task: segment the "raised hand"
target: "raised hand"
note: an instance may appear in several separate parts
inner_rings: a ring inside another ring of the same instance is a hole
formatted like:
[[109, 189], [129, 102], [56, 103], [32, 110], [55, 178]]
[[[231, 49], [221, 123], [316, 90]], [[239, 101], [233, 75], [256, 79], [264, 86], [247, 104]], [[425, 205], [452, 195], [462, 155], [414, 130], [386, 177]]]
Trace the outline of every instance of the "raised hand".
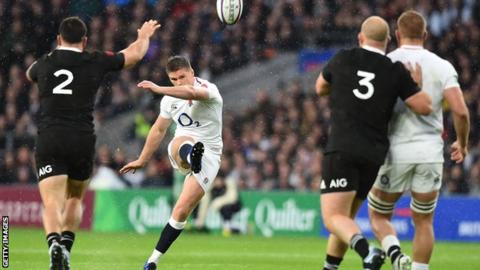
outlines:
[[138, 36], [140, 38], [144, 38], [148, 39], [149, 38], [154, 34], [155, 30], [161, 27], [161, 25], [155, 20], [149, 20], [144, 23], [141, 28], [137, 30]]

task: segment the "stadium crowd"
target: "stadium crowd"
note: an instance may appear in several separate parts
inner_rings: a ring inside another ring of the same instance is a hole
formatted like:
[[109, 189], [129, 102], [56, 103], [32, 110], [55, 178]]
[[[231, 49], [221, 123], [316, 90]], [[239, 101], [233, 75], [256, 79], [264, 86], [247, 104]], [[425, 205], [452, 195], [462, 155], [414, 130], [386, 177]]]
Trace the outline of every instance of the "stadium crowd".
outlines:
[[[169, 84], [162, 68], [170, 55], [177, 54], [188, 55], [199, 77], [210, 79], [249, 63], [270, 59], [285, 51], [295, 51], [307, 47], [338, 47], [355, 45], [355, 38], [361, 21], [369, 15], [377, 14], [388, 20], [394, 30], [396, 17], [406, 9], [413, 8], [423, 13], [428, 19], [430, 37], [427, 47], [454, 64], [470, 110], [472, 125], [470, 154], [462, 165], [447, 164], [444, 175], [444, 194], [480, 194], [480, 62], [480, 2], [473, 0], [398, 0], [392, 1], [370, 0], [355, 1], [343, 0], [252, 0], [247, 2], [241, 21], [235, 26], [225, 27], [217, 20], [215, 6], [208, 0], [136, 0], [73, 1], [59, 0], [0, 0], [0, 137], [0, 184], [36, 184], [36, 175], [33, 165], [33, 149], [36, 132], [35, 121], [39, 107], [38, 89], [26, 81], [25, 69], [38, 57], [53, 48], [59, 23], [65, 16], [78, 15], [85, 20], [89, 28], [88, 49], [119, 51], [135, 38], [137, 28], [146, 18], [157, 18], [162, 24], [162, 29], [153, 39], [145, 60], [134, 68], [109, 77], [99, 91], [95, 116], [97, 125], [124, 112], [137, 110], [136, 127], [128, 137], [132, 140], [143, 140], [150, 124], [155, 118], [159, 99], [144, 91], [137, 91], [136, 82], [147, 78], [160, 84]], [[329, 121], [328, 100], [314, 96], [313, 86], [294, 81], [280, 86], [275, 97], [270, 97], [263, 90], [258, 93], [255, 105], [240, 113], [224, 115], [224, 153], [221, 170], [236, 177], [242, 189], [288, 189], [300, 191], [319, 190], [321, 170], [322, 151], [327, 139], [327, 128]], [[119, 188], [149, 186], [171, 186], [173, 174], [164, 152], [159, 152], [140, 174], [121, 177], [115, 172], [127, 159], [121, 151], [111, 152], [106, 146], [100, 146], [97, 152], [97, 167], [92, 186], [98, 188], [109, 186]], [[448, 117], [445, 121], [445, 138], [451, 143], [454, 136], [452, 119]], [[94, 184], [105, 178], [116, 179], [110, 184]]]

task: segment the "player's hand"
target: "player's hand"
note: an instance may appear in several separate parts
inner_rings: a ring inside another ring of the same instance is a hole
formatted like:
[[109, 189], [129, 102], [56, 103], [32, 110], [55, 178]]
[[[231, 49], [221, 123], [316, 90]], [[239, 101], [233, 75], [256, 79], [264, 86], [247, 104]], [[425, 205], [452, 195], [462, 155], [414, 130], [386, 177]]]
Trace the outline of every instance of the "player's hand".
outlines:
[[150, 81], [146, 80], [143, 81], [137, 84], [137, 87], [147, 89], [152, 89], [152, 90], [157, 87], [159, 86], [154, 83]]
[[467, 147], [462, 147], [458, 141], [455, 141], [451, 146], [451, 157], [450, 155], [451, 160], [456, 162], [457, 164], [463, 162], [463, 161], [465, 157], [468, 153]]
[[403, 65], [409, 70], [409, 71], [412, 78], [417, 84], [420, 87], [418, 88], [422, 88], [422, 69], [419, 63], [415, 63], [415, 68], [413, 68], [412, 64], [408, 62]]
[[160, 28], [162, 26], [155, 20], [149, 20], [144, 23], [141, 28], [137, 30], [139, 40], [140, 39], [147, 39], [151, 37], [154, 33], [156, 29]]
[[144, 167], [145, 166], [145, 162], [137, 159], [137, 160], [131, 162], [127, 164], [118, 171], [122, 174], [124, 174], [128, 172], [132, 171], [132, 173], [135, 173], [136, 170]]

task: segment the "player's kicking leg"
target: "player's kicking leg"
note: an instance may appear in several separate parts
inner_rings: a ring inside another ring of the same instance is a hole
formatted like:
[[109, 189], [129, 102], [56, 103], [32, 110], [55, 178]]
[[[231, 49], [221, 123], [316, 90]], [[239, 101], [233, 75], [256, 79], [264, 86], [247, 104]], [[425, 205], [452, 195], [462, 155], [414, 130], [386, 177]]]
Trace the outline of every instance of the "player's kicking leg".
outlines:
[[377, 188], [374, 186], [368, 196], [368, 204], [370, 220], [372, 227], [372, 229], [376, 237], [381, 243], [383, 249], [391, 260], [392, 266], [392, 270], [407, 270], [411, 269], [411, 264], [412, 262], [410, 257], [401, 251], [400, 243], [396, 235], [396, 232], [391, 222], [391, 219], [395, 204], [402, 195], [402, 193], [388, 193]]
[[40, 180], [39, 185], [39, 189], [44, 208], [43, 213], [43, 222], [49, 249], [50, 261], [50, 270], [64, 270], [64, 258], [63, 251], [61, 247], [61, 237], [60, 233], [62, 228], [62, 213], [65, 202], [65, 192], [67, 184], [67, 175], [55, 175]]
[[[189, 172], [190, 169], [193, 173], [188, 173], [185, 180], [183, 189], [175, 205], [170, 219], [163, 230], [155, 248], [150, 256], [144, 266], [144, 270], [155, 270], [160, 257], [165, 254], [171, 245], [182, 232], [186, 224], [186, 220], [193, 210], [204, 196], [206, 187], [200, 184], [202, 180], [199, 174], [202, 170], [202, 159], [204, 151], [204, 147], [203, 143], [199, 142], [194, 143], [193, 138], [186, 136], [180, 136], [173, 139], [169, 146], [169, 154], [173, 167], [183, 172]], [[218, 168], [216, 168], [215, 173], [218, 172]]]
[[186, 177], [183, 189], [175, 205], [170, 218], [163, 230], [155, 248], [151, 255], [148, 259], [144, 267], [145, 270], [155, 270], [159, 259], [164, 254], [165, 254], [171, 245], [177, 238], [183, 230], [186, 224], [186, 220], [205, 193], [203, 189], [197, 181], [194, 175], [190, 175]]

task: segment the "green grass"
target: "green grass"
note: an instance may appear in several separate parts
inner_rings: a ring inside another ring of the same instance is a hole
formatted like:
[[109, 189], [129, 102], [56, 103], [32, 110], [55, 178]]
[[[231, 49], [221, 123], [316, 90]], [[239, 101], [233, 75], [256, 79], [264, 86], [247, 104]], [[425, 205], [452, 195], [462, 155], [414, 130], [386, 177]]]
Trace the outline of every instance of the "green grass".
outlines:
[[[265, 238], [253, 236], [237, 236], [226, 238], [215, 235], [200, 235], [184, 233], [174, 244], [160, 262], [159, 269], [166, 270], [170, 269], [181, 270], [226, 270], [277, 270], [288, 269], [317, 270], [322, 269], [326, 242], [325, 238], [303, 237], [287, 237]], [[140, 269], [156, 243], [158, 234], [139, 235], [131, 233], [106, 233], [78, 232], [71, 261], [73, 270], [89, 270], [102, 269], [129, 270]], [[10, 232], [10, 265], [9, 269], [48, 269], [48, 257], [43, 232], [39, 230], [12, 228]], [[441, 242], [436, 245], [430, 269], [435, 270], [480, 270], [480, 243], [449, 243]], [[360, 269], [360, 262], [356, 254], [349, 250], [342, 264], [341, 269]], [[410, 242], [405, 242], [402, 247], [406, 252], [411, 253], [411, 246]], [[386, 263], [382, 269], [386, 270], [391, 269], [390, 265]]]

